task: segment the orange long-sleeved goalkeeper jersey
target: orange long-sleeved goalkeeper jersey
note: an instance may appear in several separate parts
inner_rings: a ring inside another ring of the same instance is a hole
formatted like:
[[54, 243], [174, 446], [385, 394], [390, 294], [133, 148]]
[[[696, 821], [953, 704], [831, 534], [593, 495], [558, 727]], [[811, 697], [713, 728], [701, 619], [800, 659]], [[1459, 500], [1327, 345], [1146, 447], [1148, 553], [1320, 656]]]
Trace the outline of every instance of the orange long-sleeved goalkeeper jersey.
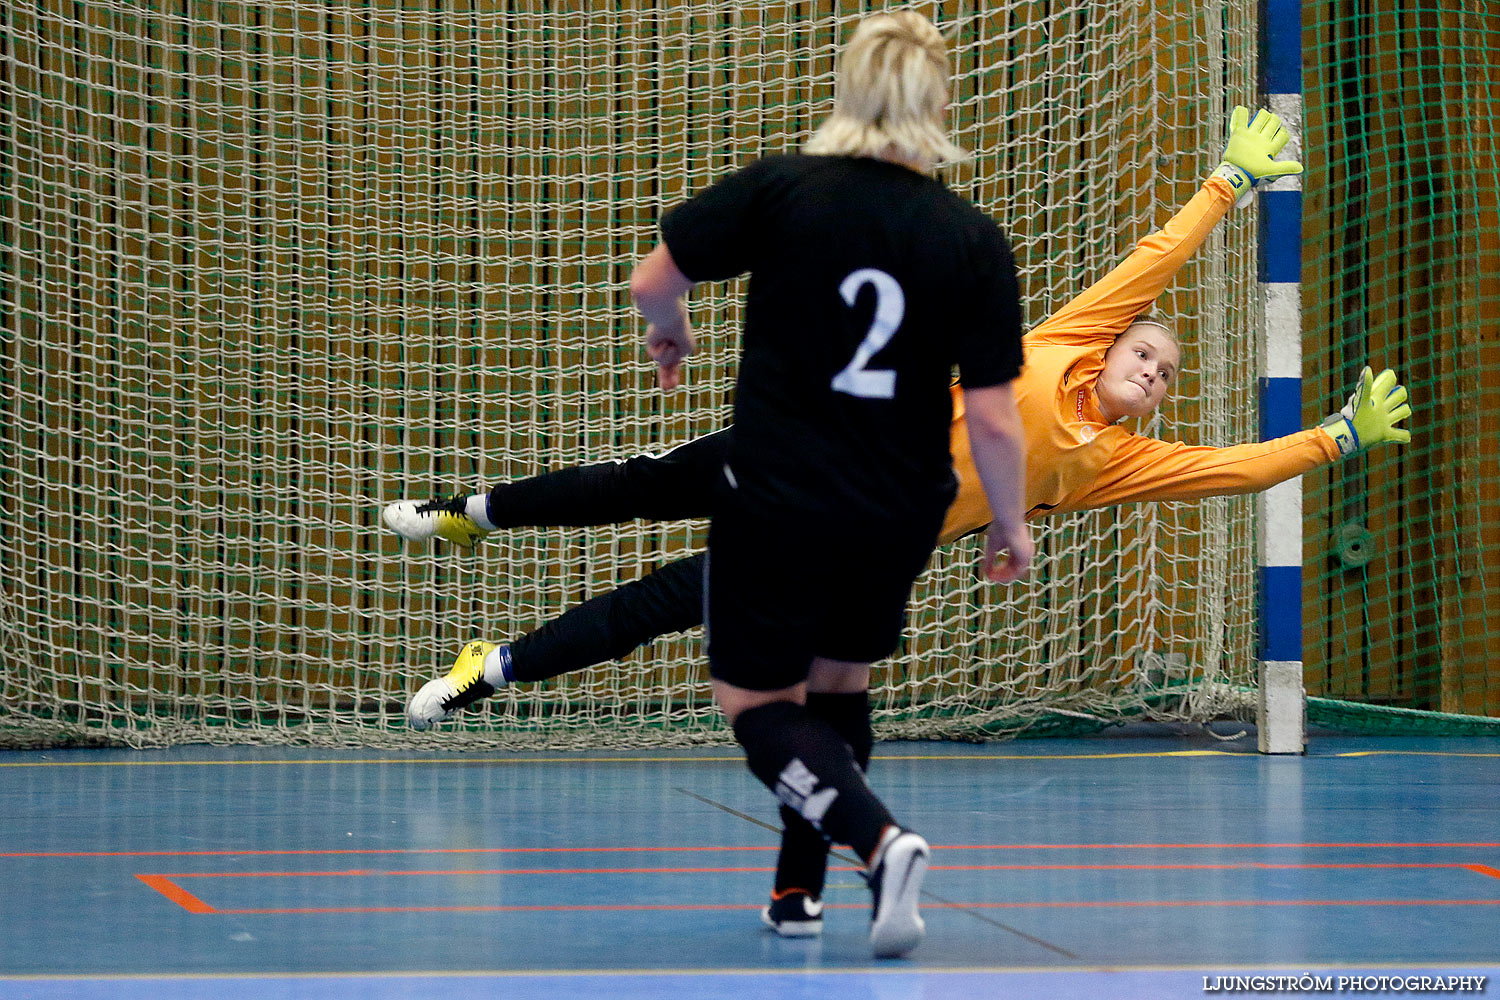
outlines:
[[[1013, 385], [1026, 436], [1026, 502], [1029, 520], [1060, 513], [1149, 500], [1184, 501], [1257, 492], [1339, 458], [1339, 452], [1329, 434], [1316, 427], [1270, 441], [1220, 448], [1164, 442], [1137, 434], [1105, 420], [1094, 401], [1093, 383], [1103, 369], [1106, 350], [1161, 292], [1228, 210], [1234, 199], [1228, 183], [1214, 176], [1162, 229], [1144, 238], [1124, 261], [1024, 337], [1025, 369]], [[944, 523], [941, 539], [944, 543], [986, 527], [992, 517], [970, 454], [961, 390], [955, 385], [951, 448], [960, 488]]]

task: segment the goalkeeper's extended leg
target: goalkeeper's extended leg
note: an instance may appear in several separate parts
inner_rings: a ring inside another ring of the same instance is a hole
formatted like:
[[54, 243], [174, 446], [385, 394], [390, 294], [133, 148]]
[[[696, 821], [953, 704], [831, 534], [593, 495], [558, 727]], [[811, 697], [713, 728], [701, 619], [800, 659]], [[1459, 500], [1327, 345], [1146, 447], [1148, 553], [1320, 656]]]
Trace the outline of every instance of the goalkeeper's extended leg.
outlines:
[[724, 430], [694, 439], [658, 455], [642, 455], [627, 460], [565, 469], [510, 483], [499, 484], [488, 492], [488, 516], [500, 529], [533, 526], [587, 526], [617, 523], [631, 519], [670, 520], [707, 517], [712, 514], [712, 500], [728, 454], [730, 431]]
[[658, 456], [638, 456], [629, 460], [568, 468], [494, 486], [487, 492], [461, 495], [445, 500], [401, 500], [387, 506], [381, 515], [388, 528], [409, 541], [424, 541], [436, 536], [467, 549], [475, 546], [489, 531], [532, 526], [592, 526], [634, 519], [671, 520], [710, 516], [711, 501], [728, 452], [728, 431], [722, 431], [689, 441]]
[[448, 674], [425, 683], [408, 704], [408, 720], [411, 727], [423, 730], [512, 683], [532, 683], [622, 657], [658, 636], [695, 627], [702, 623], [702, 571], [704, 556], [700, 554], [670, 563], [653, 573], [577, 605], [551, 621], [507, 645], [478, 641], [467, 643]]

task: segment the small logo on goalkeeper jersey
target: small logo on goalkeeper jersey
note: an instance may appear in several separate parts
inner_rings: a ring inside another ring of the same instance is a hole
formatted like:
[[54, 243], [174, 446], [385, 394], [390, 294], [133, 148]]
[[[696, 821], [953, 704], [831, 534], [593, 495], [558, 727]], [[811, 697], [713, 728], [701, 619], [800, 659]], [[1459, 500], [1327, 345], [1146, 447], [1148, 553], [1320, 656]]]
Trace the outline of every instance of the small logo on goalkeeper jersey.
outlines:
[[1094, 427], [1088, 424], [1084, 412], [1084, 401], [1087, 387], [1078, 389], [1075, 408], [1077, 420], [1085, 425], [1080, 429], [1080, 438], [1084, 444], [1092, 443], [1097, 433]]
[[821, 829], [821, 821], [837, 796], [837, 789], [831, 788], [816, 790], [818, 779], [799, 758], [793, 758], [778, 776], [776, 795], [780, 801], [797, 812], [816, 828]]

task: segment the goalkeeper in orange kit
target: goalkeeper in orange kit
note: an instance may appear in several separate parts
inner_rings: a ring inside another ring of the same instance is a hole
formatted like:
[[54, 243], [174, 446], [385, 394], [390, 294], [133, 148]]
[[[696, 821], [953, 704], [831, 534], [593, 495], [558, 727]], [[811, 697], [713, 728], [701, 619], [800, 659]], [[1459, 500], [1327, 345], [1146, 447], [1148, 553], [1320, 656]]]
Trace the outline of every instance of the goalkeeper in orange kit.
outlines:
[[[1275, 115], [1236, 108], [1223, 161], [1191, 200], [1112, 271], [1025, 336], [1026, 369], [1013, 384], [1027, 436], [1026, 505], [1030, 521], [1068, 512], [1150, 500], [1180, 501], [1252, 493], [1384, 442], [1406, 443], [1411, 434], [1397, 425], [1411, 413], [1406, 392], [1392, 372], [1365, 370], [1345, 406], [1316, 427], [1269, 441], [1219, 448], [1165, 442], [1134, 433], [1120, 421], [1150, 417], [1170, 391], [1180, 364], [1179, 347], [1167, 321], [1150, 312], [1150, 305], [1233, 205], [1246, 202], [1256, 181], [1300, 171], [1298, 163], [1274, 159], [1289, 139]], [[382, 514], [388, 527], [411, 541], [437, 536], [467, 548], [495, 529], [548, 525], [595, 525], [637, 518], [670, 519], [708, 516], [732, 428], [688, 442], [664, 455], [562, 470], [449, 500], [394, 502]], [[702, 622], [702, 554], [675, 562], [581, 605], [508, 644], [474, 641], [465, 646], [451, 672], [424, 685], [408, 704], [409, 723], [422, 730], [508, 684], [534, 682], [622, 656], [660, 635], [693, 627]], [[772, 900], [762, 916], [779, 933], [793, 937], [819, 933], [827, 844], [800, 816], [783, 809], [785, 831]], [[991, 517], [968, 451], [961, 390], [955, 385], [950, 447], [960, 487], [942, 529], [942, 543], [982, 530]], [[808, 710], [830, 721], [866, 767], [872, 743], [866, 694], [808, 693]]]

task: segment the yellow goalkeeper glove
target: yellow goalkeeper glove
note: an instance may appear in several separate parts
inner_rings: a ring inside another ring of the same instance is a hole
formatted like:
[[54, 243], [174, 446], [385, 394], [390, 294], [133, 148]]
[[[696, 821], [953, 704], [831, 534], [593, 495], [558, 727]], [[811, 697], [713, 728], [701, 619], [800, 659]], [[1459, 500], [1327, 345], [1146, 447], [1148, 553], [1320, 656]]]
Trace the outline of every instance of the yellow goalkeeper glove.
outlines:
[[1275, 156], [1287, 145], [1291, 138], [1278, 117], [1265, 109], [1258, 110], [1252, 121], [1248, 108], [1237, 106], [1231, 115], [1229, 140], [1220, 165], [1214, 174], [1227, 180], [1236, 193], [1236, 207], [1242, 207], [1252, 201], [1254, 185], [1263, 180], [1302, 173], [1302, 164], [1293, 160], [1274, 160]]
[[1330, 435], [1344, 457], [1383, 442], [1408, 443], [1411, 438], [1410, 432], [1395, 425], [1412, 414], [1407, 389], [1397, 382], [1397, 377], [1391, 369], [1385, 369], [1377, 377], [1367, 365], [1361, 373], [1359, 382], [1344, 407], [1324, 420], [1320, 426]]

